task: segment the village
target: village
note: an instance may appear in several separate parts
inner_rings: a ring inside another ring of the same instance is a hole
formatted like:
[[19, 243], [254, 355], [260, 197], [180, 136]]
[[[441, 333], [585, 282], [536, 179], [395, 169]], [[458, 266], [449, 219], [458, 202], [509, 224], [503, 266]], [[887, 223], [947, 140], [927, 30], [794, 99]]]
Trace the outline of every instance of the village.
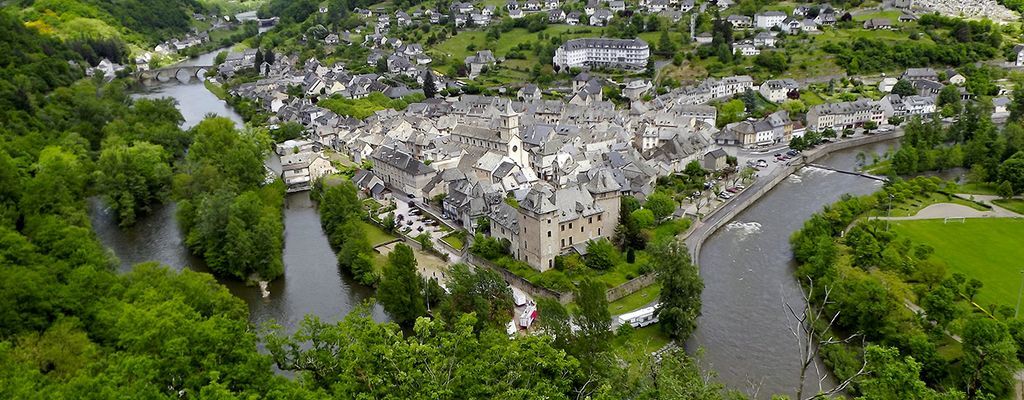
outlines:
[[[626, 196], [643, 203], [668, 179], [706, 170], [708, 180], [695, 190], [671, 195], [675, 209], [655, 223], [678, 218], [697, 221], [726, 204], [760, 178], [800, 160], [800, 152], [821, 143], [893, 132], [912, 119], [951, 118], [950, 108], [975, 99], [965, 86], [967, 78], [954, 69], [910, 68], [895, 76], [877, 75], [829, 80], [828, 89], [839, 94], [800, 110], [785, 106], [824, 91], [824, 84], [816, 80], [758, 79], [750, 75], [710, 77], [688, 85], [667, 88], [643, 73], [654, 58], [652, 45], [639, 38], [577, 37], [563, 42], [553, 53], [549, 64], [571, 76], [561, 87], [529, 83], [478, 92], [475, 81], [506, 61], [489, 50], [472, 51], [454, 75], [436, 70], [427, 45], [406, 42], [388, 30], [453, 17], [456, 26], [483, 27], [504, 11], [513, 20], [524, 13], [546, 13], [548, 22], [575, 25], [586, 14], [594, 26], [606, 25], [594, 3], [583, 14], [559, 12], [558, 3], [509, 2], [503, 10], [453, 2], [450, 12], [381, 13], [359, 8], [355, 12], [373, 26], [373, 33], [344, 31], [303, 38], [327, 47], [361, 46], [367, 59], [332, 62], [252, 49], [227, 54], [211, 81], [226, 86], [228, 96], [256, 105], [272, 132], [289, 124], [301, 126], [302, 136], [276, 144], [288, 192], [310, 191], [318, 180], [342, 172], [374, 203], [386, 205], [369, 218], [378, 222], [398, 217], [399, 232], [454, 261], [490, 263], [467, 252], [475, 234], [481, 233], [504, 245], [510, 259], [539, 273], [556, 269], [563, 255], [585, 256], [591, 243], [614, 238], [622, 220], [620, 201]], [[731, 44], [737, 56], [754, 56], [774, 48], [782, 35], [812, 34], [849, 16], [829, 6], [795, 8], [792, 14], [770, 11], [749, 16], [731, 15], [723, 19], [748, 38]], [[507, 281], [516, 281], [517, 315], [532, 314], [527, 298], [552, 285], [535, 285], [536, 277], [520, 269], [505, 275]], [[693, 2], [660, 3], [642, 1], [643, 12], [663, 14], [693, 9]], [[1001, 81], [999, 95], [991, 99], [993, 120], [1006, 119], [1010, 83]], [[893, 21], [871, 17], [861, 24], [863, 30], [892, 29]], [[650, 312], [638, 312], [617, 323], [650, 324]], [[1024, 46], [1017, 46], [1007, 68], [1024, 66]], [[899, 6], [900, 22], [914, 21], [912, 3]], [[710, 33], [693, 35], [696, 46], [713, 44]], [[444, 270], [421, 270], [434, 279]], [[637, 285], [623, 296], [645, 288]]]

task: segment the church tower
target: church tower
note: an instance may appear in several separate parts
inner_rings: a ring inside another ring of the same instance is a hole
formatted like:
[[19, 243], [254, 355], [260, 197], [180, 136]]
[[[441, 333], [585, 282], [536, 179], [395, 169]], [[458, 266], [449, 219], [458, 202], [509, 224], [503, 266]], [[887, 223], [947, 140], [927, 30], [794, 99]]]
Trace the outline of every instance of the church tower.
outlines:
[[513, 108], [511, 99], [509, 99], [500, 114], [499, 135], [504, 143], [507, 143], [507, 155], [522, 167], [528, 167], [527, 153], [523, 148], [519, 128], [519, 114]]

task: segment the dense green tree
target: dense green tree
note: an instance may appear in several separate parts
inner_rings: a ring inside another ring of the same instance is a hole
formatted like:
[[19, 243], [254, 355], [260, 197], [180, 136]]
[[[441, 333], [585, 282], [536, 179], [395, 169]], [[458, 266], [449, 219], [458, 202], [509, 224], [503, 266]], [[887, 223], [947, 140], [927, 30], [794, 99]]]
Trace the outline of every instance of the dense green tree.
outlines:
[[423, 89], [424, 96], [429, 99], [434, 98], [437, 93], [437, 87], [434, 76], [433, 72], [428, 71], [424, 76]]
[[104, 148], [98, 160], [96, 177], [97, 189], [103, 194], [107, 203], [116, 213], [121, 226], [133, 225], [138, 214], [148, 212], [151, 205], [163, 200], [169, 192], [171, 181], [172, 171], [168, 162], [169, 156], [161, 146], [143, 142], [138, 142], [131, 146], [121, 143], [111, 143]]
[[582, 346], [577, 354], [592, 354], [606, 349], [610, 336], [611, 316], [606, 295], [606, 286], [601, 282], [586, 277], [578, 286], [575, 296], [575, 301], [578, 307], [578, 311], [574, 313], [574, 320], [580, 328], [580, 338], [577, 345]]
[[377, 324], [364, 311], [352, 313], [342, 321], [331, 326], [309, 317], [292, 337], [276, 336], [269, 337], [267, 346], [280, 368], [300, 373], [307, 388], [339, 398], [414, 398], [433, 397], [443, 393], [454, 398], [517, 398], [521, 397], [560, 398], [575, 396], [573, 390], [578, 379], [582, 379], [578, 361], [553, 348], [547, 338], [539, 336], [523, 336], [510, 341], [503, 333], [490, 330], [474, 333], [477, 322], [473, 315], [464, 315], [450, 325], [438, 320], [419, 319], [407, 338], [396, 324]]
[[615, 266], [619, 260], [619, 253], [612, 243], [606, 239], [591, 240], [587, 244], [587, 254], [583, 257], [587, 267], [597, 270], [606, 270]]
[[385, 310], [393, 317], [395, 321], [403, 325], [411, 326], [417, 317], [424, 315], [426, 311], [423, 290], [423, 282], [418, 273], [416, 260], [412, 249], [403, 243], [398, 243], [388, 256], [388, 260], [383, 272], [378, 290], [378, 297]]
[[1004, 396], [1012, 389], [1012, 375], [1018, 366], [1016, 345], [1010, 335], [1006, 326], [1001, 322], [987, 318], [971, 318], [964, 327], [962, 333], [964, 356], [962, 360], [963, 365], [960, 377], [969, 399], [981, 398], [985, 395]]
[[650, 209], [641, 209], [632, 212], [630, 216], [639, 229], [648, 229], [654, 227], [655, 223], [655, 219], [654, 214]]
[[442, 302], [442, 314], [451, 321], [455, 321], [462, 314], [474, 313], [478, 319], [479, 329], [486, 325], [501, 327], [513, 317], [512, 312], [514, 306], [511, 289], [496, 272], [486, 269], [471, 270], [466, 264], [459, 263], [450, 267], [447, 273], [447, 286], [449, 293]]
[[668, 195], [661, 192], [655, 192], [649, 196], [644, 204], [644, 208], [652, 211], [656, 220], [659, 221], [672, 215], [676, 211], [677, 203]]
[[921, 304], [925, 311], [927, 318], [936, 322], [938, 327], [944, 328], [958, 316], [959, 310], [956, 303], [957, 297], [953, 290], [945, 286], [940, 286], [931, 291], [923, 297]]
[[865, 350], [865, 357], [870, 374], [860, 385], [861, 399], [903, 399], [912, 400], [954, 399], [958, 394], [950, 393], [940, 395], [928, 387], [920, 378], [921, 364], [910, 357], [901, 357], [898, 349], [870, 345]]
[[998, 170], [999, 177], [1004, 181], [1009, 181], [1015, 194], [1024, 192], [1024, 151], [1015, 154], [1007, 160], [1003, 161]]
[[689, 251], [684, 243], [674, 238], [668, 238], [655, 243], [648, 249], [652, 267], [656, 274], [656, 280], [661, 286], [659, 297], [659, 303], [656, 311], [661, 329], [674, 340], [685, 341], [696, 328], [696, 319], [700, 316], [701, 302], [701, 294], [705, 286], [698, 273], [697, 267], [691, 262]]
[[917, 94], [917, 92], [913, 85], [909, 80], [901, 79], [893, 86], [891, 93], [899, 95], [904, 97], [909, 96], [913, 96]]

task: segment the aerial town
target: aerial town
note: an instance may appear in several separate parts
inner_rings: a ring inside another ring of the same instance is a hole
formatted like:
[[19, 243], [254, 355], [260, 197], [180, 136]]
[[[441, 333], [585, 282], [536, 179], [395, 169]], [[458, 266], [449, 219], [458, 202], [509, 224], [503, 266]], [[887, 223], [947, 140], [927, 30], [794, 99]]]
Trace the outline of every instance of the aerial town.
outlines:
[[1024, 0], [386, 0], [123, 0], [22, 1], [2, 3], [0, 46], [0, 384], [0, 398], [289, 398], [892, 399], [1024, 399], [1024, 318], [1020, 317], [1024, 217]]

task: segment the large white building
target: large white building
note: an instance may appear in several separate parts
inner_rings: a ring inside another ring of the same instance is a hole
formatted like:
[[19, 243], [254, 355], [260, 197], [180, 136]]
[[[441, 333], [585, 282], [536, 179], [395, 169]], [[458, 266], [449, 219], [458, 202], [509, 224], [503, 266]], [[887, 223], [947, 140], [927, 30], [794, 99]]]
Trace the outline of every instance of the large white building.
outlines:
[[787, 17], [786, 13], [779, 11], [767, 11], [760, 14], [756, 14], [754, 17], [754, 24], [757, 29], [770, 29], [776, 27], [781, 27]]
[[569, 40], [557, 49], [553, 58], [553, 64], [562, 69], [581, 67], [615, 67], [642, 68], [646, 66], [650, 53], [649, 46], [644, 40], [635, 39], [581, 38]]

